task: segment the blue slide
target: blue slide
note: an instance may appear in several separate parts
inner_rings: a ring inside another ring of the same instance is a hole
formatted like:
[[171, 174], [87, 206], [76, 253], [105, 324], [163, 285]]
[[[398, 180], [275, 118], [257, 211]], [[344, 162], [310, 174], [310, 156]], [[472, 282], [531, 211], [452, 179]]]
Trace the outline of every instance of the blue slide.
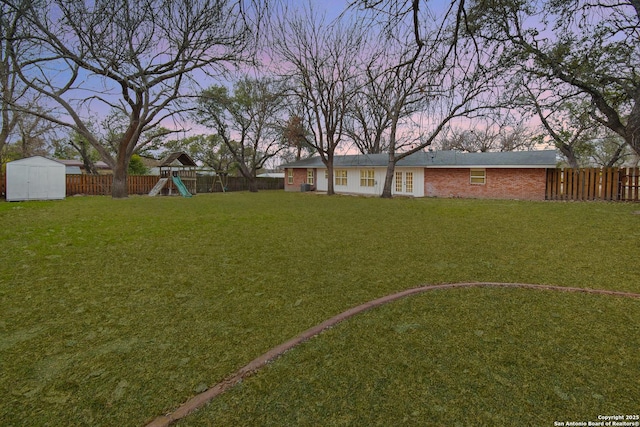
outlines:
[[192, 195], [187, 189], [183, 182], [179, 176], [172, 176], [173, 183], [174, 183], [183, 197], [192, 197]]

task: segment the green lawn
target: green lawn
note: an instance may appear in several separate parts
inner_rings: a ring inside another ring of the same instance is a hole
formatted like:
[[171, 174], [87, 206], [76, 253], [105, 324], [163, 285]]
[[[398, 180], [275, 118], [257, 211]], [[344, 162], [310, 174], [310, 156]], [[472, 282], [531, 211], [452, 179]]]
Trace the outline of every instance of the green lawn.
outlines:
[[[640, 218], [638, 205], [627, 204], [364, 198], [264, 192], [199, 195], [191, 199], [134, 197], [115, 201], [105, 197], [80, 197], [58, 202], [0, 203], [0, 425], [140, 425], [167, 412], [261, 354], [306, 329], [350, 307], [393, 292], [426, 284], [475, 281], [522, 282], [640, 292]], [[430, 292], [369, 311], [332, 329], [291, 352], [183, 422], [187, 425], [389, 424], [400, 419], [409, 424], [446, 425], [500, 425], [522, 419], [525, 425], [553, 425], [553, 421], [595, 420], [599, 413], [639, 411], [640, 391], [640, 301], [615, 297], [516, 289], [459, 289]]]

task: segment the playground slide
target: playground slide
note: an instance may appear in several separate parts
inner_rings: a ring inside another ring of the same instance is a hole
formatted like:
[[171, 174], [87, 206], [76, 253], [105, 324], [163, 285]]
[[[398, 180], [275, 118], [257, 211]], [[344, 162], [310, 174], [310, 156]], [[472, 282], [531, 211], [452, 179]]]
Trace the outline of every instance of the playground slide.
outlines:
[[148, 195], [152, 197], [156, 196], [162, 189], [166, 185], [167, 179], [168, 178], [161, 178], [149, 193]]
[[183, 182], [179, 176], [172, 176], [173, 183], [174, 183], [183, 197], [192, 197], [192, 195], [187, 189]]

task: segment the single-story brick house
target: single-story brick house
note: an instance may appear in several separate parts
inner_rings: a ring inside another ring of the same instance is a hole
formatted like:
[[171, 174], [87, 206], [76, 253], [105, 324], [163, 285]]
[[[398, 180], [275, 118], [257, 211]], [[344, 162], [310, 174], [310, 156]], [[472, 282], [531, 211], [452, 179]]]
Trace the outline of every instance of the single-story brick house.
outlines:
[[[396, 195], [419, 197], [448, 197], [545, 200], [546, 168], [556, 168], [556, 152], [552, 150], [534, 151], [469, 153], [453, 151], [420, 151], [401, 160], [396, 164], [392, 193]], [[334, 189], [336, 193], [372, 195], [381, 195], [383, 188], [388, 158], [387, 154], [335, 156], [334, 161]], [[283, 165], [285, 172], [285, 191], [328, 190], [327, 170], [320, 157], [313, 157]]]

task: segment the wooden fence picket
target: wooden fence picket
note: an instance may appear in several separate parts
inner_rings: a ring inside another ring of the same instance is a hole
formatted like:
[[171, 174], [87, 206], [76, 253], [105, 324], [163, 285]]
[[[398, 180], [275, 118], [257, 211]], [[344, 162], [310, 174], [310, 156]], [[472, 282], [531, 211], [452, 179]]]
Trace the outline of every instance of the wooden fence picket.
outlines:
[[627, 168], [621, 175], [621, 191], [622, 195], [621, 200], [628, 201], [640, 201], [640, 169], [636, 168]]

